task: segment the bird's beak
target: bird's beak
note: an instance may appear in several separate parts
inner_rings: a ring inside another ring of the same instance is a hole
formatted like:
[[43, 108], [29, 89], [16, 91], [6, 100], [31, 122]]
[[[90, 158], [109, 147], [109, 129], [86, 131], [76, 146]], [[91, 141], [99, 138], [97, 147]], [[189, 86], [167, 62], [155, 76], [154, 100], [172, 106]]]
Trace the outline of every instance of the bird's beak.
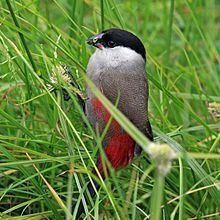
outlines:
[[104, 33], [100, 33], [102, 34], [95, 35], [87, 39], [86, 42], [90, 45], [91, 45], [100, 49], [103, 49], [102, 40], [102, 36], [103, 38]]

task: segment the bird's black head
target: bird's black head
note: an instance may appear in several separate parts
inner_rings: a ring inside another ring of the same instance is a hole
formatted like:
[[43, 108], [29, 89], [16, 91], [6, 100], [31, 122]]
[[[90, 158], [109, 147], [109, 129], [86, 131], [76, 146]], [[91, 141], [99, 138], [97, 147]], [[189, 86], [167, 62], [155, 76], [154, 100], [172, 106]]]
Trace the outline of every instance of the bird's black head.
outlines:
[[142, 56], [145, 61], [146, 59], [146, 54], [145, 49], [140, 39], [130, 32], [120, 29], [115, 28], [111, 28], [111, 29], [106, 30], [97, 35], [90, 37], [87, 41], [87, 43], [96, 47], [100, 49], [105, 48], [113, 48], [119, 46], [121, 46], [129, 48], [133, 50]]

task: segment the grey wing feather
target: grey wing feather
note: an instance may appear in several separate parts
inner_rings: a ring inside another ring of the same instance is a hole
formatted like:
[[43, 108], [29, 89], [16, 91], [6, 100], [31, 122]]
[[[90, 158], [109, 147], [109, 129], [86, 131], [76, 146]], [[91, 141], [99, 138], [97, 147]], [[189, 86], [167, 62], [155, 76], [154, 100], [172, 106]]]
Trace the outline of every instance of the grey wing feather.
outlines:
[[[103, 74], [100, 82], [101, 88], [105, 96], [114, 104], [116, 103], [117, 99], [119, 99], [118, 104], [118, 109], [141, 131], [151, 140], [153, 139], [152, 131], [148, 117], [148, 87], [145, 72], [140, 72], [134, 71], [136, 72], [130, 72], [126, 74], [118, 72], [111, 73], [111, 72]], [[141, 148], [136, 144], [135, 154], [139, 155], [141, 152]]]

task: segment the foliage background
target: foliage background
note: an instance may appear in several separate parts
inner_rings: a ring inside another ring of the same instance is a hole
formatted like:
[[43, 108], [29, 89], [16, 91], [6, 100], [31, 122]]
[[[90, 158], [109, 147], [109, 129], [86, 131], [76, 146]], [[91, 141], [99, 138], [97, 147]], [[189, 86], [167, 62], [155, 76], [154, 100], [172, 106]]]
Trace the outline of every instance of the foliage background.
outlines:
[[[120, 27], [131, 31], [141, 38], [147, 50], [147, 71], [150, 83], [150, 109], [149, 116], [154, 129], [155, 139], [166, 142], [179, 151], [188, 153], [173, 162], [172, 170], [165, 179], [163, 194], [161, 213], [163, 219], [196, 219], [209, 218], [218, 219], [220, 215], [219, 176], [220, 172], [219, 151], [219, 133], [220, 123], [216, 113], [210, 113], [208, 107], [213, 102], [220, 103], [219, 54], [220, 47], [219, 30], [219, 14], [220, 6], [217, 1], [189, 0], [147, 0], [132, 1], [94, 0], [25, 0], [2, 0], [0, 4], [0, 153], [0, 210], [2, 219], [72, 219], [69, 210], [81, 199], [80, 190], [89, 179], [95, 159], [95, 154], [100, 143], [90, 128], [85, 126], [86, 120], [76, 101], [75, 94], [68, 103], [63, 100], [61, 89], [56, 93], [49, 93], [45, 86], [49, 81], [50, 74], [56, 65], [64, 63], [70, 67], [76, 80], [84, 91], [85, 83], [83, 78], [88, 60], [94, 49], [86, 45], [86, 38], [109, 27]], [[98, 217], [98, 211], [100, 219], [120, 218], [125, 219], [148, 219], [151, 212], [160, 212], [151, 207], [152, 200], [157, 201], [157, 196], [152, 197], [153, 186], [157, 180], [154, 174], [154, 164], [150, 164], [147, 155], [143, 153], [140, 158], [136, 158], [129, 167], [114, 174], [106, 182], [106, 186], [99, 191], [99, 196], [87, 207], [91, 214], [89, 218]], [[12, 7], [10, 12], [8, 7], [9, 3]]]

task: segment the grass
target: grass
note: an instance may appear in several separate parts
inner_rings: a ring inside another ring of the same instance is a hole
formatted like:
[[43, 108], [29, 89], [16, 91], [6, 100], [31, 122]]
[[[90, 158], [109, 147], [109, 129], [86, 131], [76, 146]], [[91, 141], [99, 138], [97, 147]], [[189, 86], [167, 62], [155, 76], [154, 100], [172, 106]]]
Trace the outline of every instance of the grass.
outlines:
[[[219, 119], [215, 114], [209, 112], [208, 103], [220, 102], [220, 69], [219, 60], [220, 42], [218, 36], [220, 19], [217, 12], [220, 8], [216, 1], [163, 0], [157, 1], [150, 0], [130, 1], [97, 0], [91, 1], [64, 0], [42, 1], [7, 0], [0, 3], [0, 153], [0, 219], [73, 219], [76, 211], [71, 214], [71, 209], [78, 205], [89, 179], [95, 178], [91, 171], [95, 165], [96, 160], [95, 156], [101, 141], [95, 134], [77, 103], [76, 97], [72, 92], [70, 101], [64, 102], [60, 87], [55, 94], [47, 89], [50, 74], [56, 65], [64, 63], [70, 67], [76, 80], [84, 91], [86, 83], [85, 71], [88, 60], [94, 50], [86, 44], [85, 39], [95, 33], [100, 32], [103, 28], [120, 27], [131, 31], [141, 38], [147, 50], [147, 71], [150, 84], [150, 103], [149, 116], [154, 129], [155, 140], [169, 144], [179, 155], [173, 162], [171, 171], [165, 176], [158, 174], [155, 160], [150, 164], [148, 155], [144, 153], [125, 169], [112, 174], [105, 182], [101, 181], [102, 188], [86, 208], [86, 218], [115, 219], [220, 219], [220, 165], [219, 154], [220, 150]], [[146, 147], [149, 141], [130, 123], [94, 87], [93, 89], [112, 114], [142, 147]]]

